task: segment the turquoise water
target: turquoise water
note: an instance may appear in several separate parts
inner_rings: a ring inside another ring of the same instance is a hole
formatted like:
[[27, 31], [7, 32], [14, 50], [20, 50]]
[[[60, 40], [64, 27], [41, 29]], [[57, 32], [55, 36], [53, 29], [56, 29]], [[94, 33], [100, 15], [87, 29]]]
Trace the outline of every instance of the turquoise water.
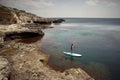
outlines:
[[[48, 64], [57, 70], [62, 70], [60, 71], [74, 67], [80, 67], [93, 77], [98, 80], [120, 80], [120, 37], [120, 19], [80, 19], [73, 18], [69, 19], [64, 19], [67, 21], [61, 24], [51, 25], [55, 27], [51, 29], [47, 29], [43, 30], [45, 33], [45, 35], [42, 40], [38, 42], [42, 47], [41, 46], [41, 50], [45, 53], [50, 55], [50, 58]], [[73, 52], [78, 53], [84, 55], [81, 57], [73, 57], [71, 60], [71, 57], [63, 54], [63, 51], [70, 51], [70, 45], [73, 43], [75, 47], [74, 48]]]

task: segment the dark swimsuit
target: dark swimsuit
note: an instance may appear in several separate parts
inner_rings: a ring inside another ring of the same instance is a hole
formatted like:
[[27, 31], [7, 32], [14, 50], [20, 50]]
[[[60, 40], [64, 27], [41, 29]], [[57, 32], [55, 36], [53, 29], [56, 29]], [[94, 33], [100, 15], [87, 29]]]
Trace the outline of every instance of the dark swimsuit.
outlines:
[[73, 49], [73, 43], [71, 46], [71, 53]]

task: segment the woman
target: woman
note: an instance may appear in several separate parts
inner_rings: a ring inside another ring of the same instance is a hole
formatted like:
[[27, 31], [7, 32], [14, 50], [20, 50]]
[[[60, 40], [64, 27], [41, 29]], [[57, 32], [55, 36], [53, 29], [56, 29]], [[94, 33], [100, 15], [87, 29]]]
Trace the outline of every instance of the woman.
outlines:
[[71, 55], [73, 51], [73, 47], [74, 47], [72, 43], [71, 46]]

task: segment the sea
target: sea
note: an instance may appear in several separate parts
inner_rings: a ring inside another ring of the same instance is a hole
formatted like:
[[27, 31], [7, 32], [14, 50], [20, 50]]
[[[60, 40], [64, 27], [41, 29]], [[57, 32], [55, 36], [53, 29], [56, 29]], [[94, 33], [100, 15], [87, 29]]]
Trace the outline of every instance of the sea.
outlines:
[[[120, 19], [118, 18], [64, 18], [65, 22], [56, 24], [53, 24], [51, 25], [55, 28], [44, 29], [45, 36], [40, 41], [36, 42], [41, 45], [41, 51], [49, 55], [49, 59], [47, 64], [56, 70], [63, 71], [64, 71], [71, 68], [80, 68], [87, 72], [88, 74], [97, 80], [120, 80]], [[73, 57], [66, 55], [63, 53], [64, 51], [68, 52], [72, 51], [70, 49], [71, 45], [72, 43], [74, 47], [73, 50], [74, 53], [82, 54], [82, 57]]]

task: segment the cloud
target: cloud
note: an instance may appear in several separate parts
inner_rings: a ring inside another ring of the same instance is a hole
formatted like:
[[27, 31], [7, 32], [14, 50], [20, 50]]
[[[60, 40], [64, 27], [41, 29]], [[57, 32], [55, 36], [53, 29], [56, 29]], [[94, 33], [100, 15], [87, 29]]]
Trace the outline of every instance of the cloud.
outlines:
[[56, 5], [51, 2], [46, 0], [31, 0], [32, 5], [31, 3], [31, 5], [41, 7], [39, 6], [43, 6], [50, 7]]
[[0, 3], [4, 5], [12, 7], [25, 6], [38, 7], [48, 7], [53, 6], [55, 5], [51, 2], [47, 0], [0, 0]]
[[87, 0], [86, 3], [87, 4], [92, 6], [96, 6], [98, 4], [98, 0]]
[[117, 6], [117, 3], [116, 3], [112, 1], [103, 1], [102, 4], [108, 6]]
[[0, 0], [0, 3], [6, 6], [13, 7], [23, 10], [39, 15], [39, 16], [50, 17], [56, 16], [57, 17], [68, 17], [66, 16], [71, 17], [120, 17], [120, 13], [119, 9], [120, 9], [119, 3], [120, 5], [120, 0]]
[[116, 6], [117, 4], [117, 2], [116, 1], [108, 0], [87, 0], [85, 3], [90, 6]]

